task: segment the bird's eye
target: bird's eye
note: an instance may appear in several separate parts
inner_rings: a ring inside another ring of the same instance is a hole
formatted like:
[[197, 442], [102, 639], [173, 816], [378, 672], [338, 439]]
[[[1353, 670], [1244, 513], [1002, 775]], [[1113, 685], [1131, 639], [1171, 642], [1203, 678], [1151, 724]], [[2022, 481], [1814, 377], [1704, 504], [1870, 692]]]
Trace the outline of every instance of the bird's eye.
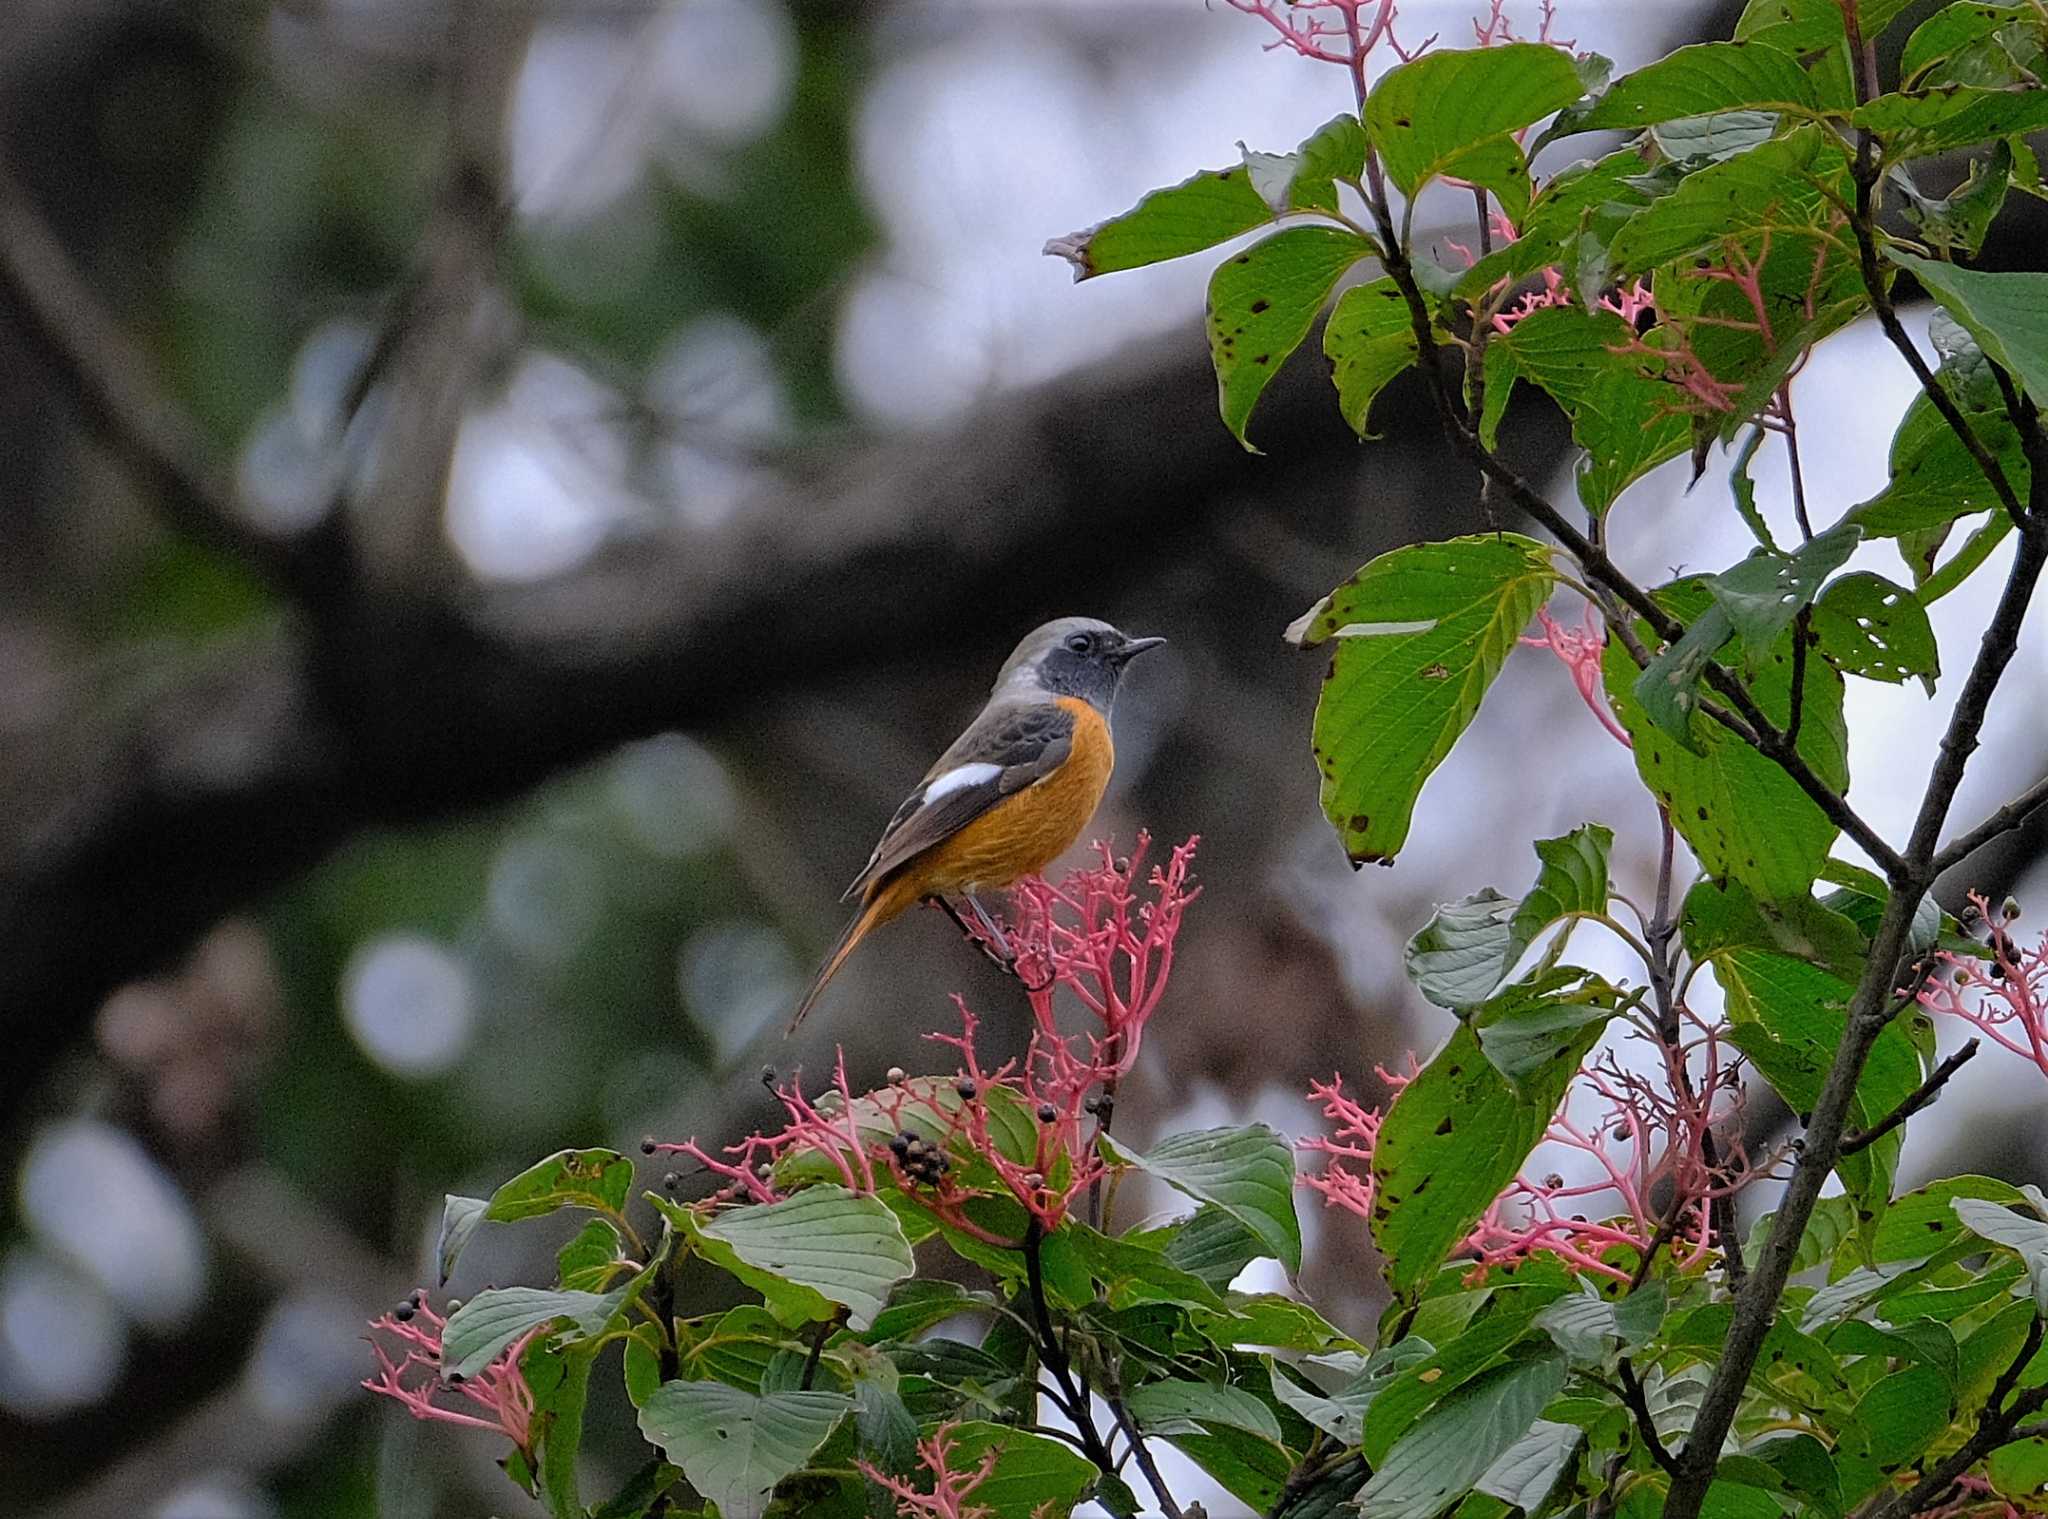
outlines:
[[1090, 636], [1084, 633], [1077, 633], [1068, 637], [1066, 641], [1066, 647], [1072, 652], [1078, 655], [1083, 655], [1089, 652], [1092, 644]]

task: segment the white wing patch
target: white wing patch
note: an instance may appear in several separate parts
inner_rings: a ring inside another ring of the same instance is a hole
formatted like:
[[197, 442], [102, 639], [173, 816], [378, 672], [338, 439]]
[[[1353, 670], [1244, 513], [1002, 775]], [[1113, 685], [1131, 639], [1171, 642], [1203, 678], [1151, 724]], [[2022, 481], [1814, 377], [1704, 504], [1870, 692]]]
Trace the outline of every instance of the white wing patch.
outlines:
[[988, 762], [976, 762], [957, 767], [935, 778], [926, 788], [923, 794], [923, 804], [928, 806], [945, 796], [993, 780], [1002, 773], [1002, 766]]

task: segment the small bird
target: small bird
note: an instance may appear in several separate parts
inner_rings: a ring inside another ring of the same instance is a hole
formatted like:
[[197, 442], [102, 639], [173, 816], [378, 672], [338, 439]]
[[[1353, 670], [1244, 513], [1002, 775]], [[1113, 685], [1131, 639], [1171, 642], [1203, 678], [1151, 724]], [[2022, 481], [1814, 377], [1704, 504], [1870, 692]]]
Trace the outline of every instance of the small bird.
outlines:
[[1166, 642], [1160, 637], [1133, 638], [1094, 618], [1068, 617], [1048, 622], [1026, 635], [1003, 665], [985, 708], [935, 763], [891, 819], [865, 866], [841, 899], [862, 902], [803, 997], [789, 1027], [792, 1033], [854, 948], [867, 934], [919, 902], [961, 896], [1000, 946], [1003, 938], [975, 892], [1004, 887], [1049, 865], [1082, 834], [1104, 793], [1115, 761], [1109, 721], [1120, 678], [1129, 660]]

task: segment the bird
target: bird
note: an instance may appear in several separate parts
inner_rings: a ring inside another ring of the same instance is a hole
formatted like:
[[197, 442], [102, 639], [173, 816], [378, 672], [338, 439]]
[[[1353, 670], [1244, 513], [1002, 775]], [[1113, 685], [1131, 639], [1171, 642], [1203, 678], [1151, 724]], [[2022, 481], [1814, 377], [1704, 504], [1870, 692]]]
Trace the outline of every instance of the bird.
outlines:
[[1003, 935], [976, 895], [1041, 871], [1076, 841], [1098, 807], [1115, 763], [1109, 719], [1120, 680], [1130, 660], [1167, 642], [1163, 637], [1132, 637], [1098, 619], [1072, 616], [1051, 620], [1025, 635], [1003, 665], [984, 708], [922, 778], [894, 814], [860, 873], [840, 898], [860, 903], [802, 997], [787, 1032], [793, 1033], [855, 948], [871, 932], [920, 902], [935, 899], [965, 927], [948, 898], [962, 896], [1000, 949]]

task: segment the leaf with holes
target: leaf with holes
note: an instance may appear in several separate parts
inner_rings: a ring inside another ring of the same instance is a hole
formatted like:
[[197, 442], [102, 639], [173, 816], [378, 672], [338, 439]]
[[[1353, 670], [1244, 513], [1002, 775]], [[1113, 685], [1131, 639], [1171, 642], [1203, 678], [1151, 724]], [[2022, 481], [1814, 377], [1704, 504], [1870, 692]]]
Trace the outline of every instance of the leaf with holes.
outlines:
[[803, 1467], [854, 1405], [851, 1399], [841, 1393], [820, 1391], [783, 1391], [760, 1397], [721, 1383], [670, 1381], [654, 1391], [637, 1415], [642, 1434], [681, 1467], [696, 1492], [717, 1505], [721, 1519], [763, 1519], [777, 1483]]
[[1405, 842], [1421, 787], [1464, 731], [1523, 630], [1550, 594], [1555, 576], [1547, 546], [1518, 534], [1502, 533], [1411, 546], [1380, 556], [1322, 600], [1287, 631], [1301, 647], [1335, 646], [1315, 717], [1314, 746], [1322, 781], [1321, 803], [1355, 865], [1390, 862]]
[[1254, 186], [1249, 171], [1241, 165], [1197, 174], [1181, 184], [1147, 194], [1132, 210], [1089, 229], [1047, 242], [1044, 252], [1070, 261], [1076, 281], [1102, 274], [1141, 267], [1202, 251], [1271, 221], [1273, 212]]
[[2037, 131], [2048, 125], [2048, 93], [2036, 88], [2014, 90], [1945, 85], [1929, 91], [1884, 95], [1857, 108], [1850, 119], [1856, 128], [1874, 134], [1888, 156], [1920, 157], [1977, 146], [1998, 139]]
[[1861, 528], [1848, 522], [1818, 534], [1791, 554], [1758, 551], [1738, 564], [1704, 582], [1740, 639], [1747, 664], [1753, 671], [1769, 656], [1800, 610], [1814, 600], [1827, 576], [1843, 565], [1861, 540]]
[[1513, 1085], [1488, 1060], [1471, 1025], [1460, 1024], [1446, 1045], [1395, 1098], [1384, 1119], [1370, 1166], [1376, 1188], [1371, 1223], [1390, 1284], [1398, 1296], [1409, 1297], [1432, 1279], [1437, 1268], [1514, 1177], [1545, 1130], [1580, 1060], [1599, 1034], [1597, 1023], [1583, 1030], [1562, 1055]]
[[[1839, 0], [1749, 0], [1733, 32], [1738, 39], [1756, 38], [1791, 53], [1805, 53], [1833, 47], [1846, 41], [1843, 10]], [[1859, 33], [1868, 41], [1875, 42], [1897, 17], [1907, 9], [1912, 0], [1858, 0]]]
[[583, 1207], [615, 1215], [621, 1213], [632, 1188], [633, 1165], [626, 1156], [610, 1149], [571, 1149], [551, 1155], [500, 1186], [489, 1201], [483, 1216], [492, 1221], [503, 1222], [542, 1216], [566, 1207]]
[[1819, 651], [1843, 672], [1893, 684], [1917, 677], [1930, 696], [1940, 672], [1938, 646], [1924, 607], [1907, 590], [1871, 572], [1856, 572], [1836, 580], [1813, 606], [1812, 629]]
[[1284, 1139], [1264, 1124], [1216, 1128], [1168, 1136], [1143, 1156], [1127, 1150], [1106, 1133], [1101, 1143], [1116, 1161], [1138, 1167], [1192, 1198], [1222, 1209], [1256, 1236], [1265, 1252], [1280, 1260], [1291, 1274], [1301, 1267], [1301, 1235], [1293, 1204], [1293, 1152]]
[[1487, 49], [1434, 51], [1391, 69], [1372, 90], [1364, 112], [1369, 135], [1394, 183], [1409, 196], [1474, 152], [1575, 102], [1584, 89], [1571, 57], [1559, 49], [1536, 43], [1516, 43]]
[[1223, 420], [1240, 443], [1251, 449], [1245, 432], [1256, 400], [1290, 354], [1300, 345], [1341, 275], [1373, 251], [1371, 243], [1348, 231], [1326, 227], [1292, 227], [1276, 233], [1220, 264], [1211, 278], [1205, 314], [1211, 354], [1219, 385], [1219, 403]]

